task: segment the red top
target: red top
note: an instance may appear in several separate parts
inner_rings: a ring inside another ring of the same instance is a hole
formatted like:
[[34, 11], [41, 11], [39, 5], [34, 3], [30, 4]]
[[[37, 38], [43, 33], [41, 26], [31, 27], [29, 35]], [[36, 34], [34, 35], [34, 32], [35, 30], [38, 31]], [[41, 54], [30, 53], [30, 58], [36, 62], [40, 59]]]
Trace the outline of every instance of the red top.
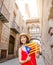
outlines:
[[[35, 53], [34, 53], [30, 55], [31, 59], [31, 60], [25, 63], [21, 64], [22, 65], [37, 65], [36, 62]], [[22, 60], [26, 60], [26, 59], [28, 55], [26, 52], [27, 51], [22, 50], [21, 55], [22, 53]]]

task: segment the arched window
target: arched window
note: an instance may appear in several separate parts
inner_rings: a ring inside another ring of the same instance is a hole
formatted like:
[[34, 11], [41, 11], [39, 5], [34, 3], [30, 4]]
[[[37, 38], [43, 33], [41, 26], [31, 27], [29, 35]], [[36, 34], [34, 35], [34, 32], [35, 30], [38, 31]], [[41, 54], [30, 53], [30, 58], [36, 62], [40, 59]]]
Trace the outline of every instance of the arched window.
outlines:
[[31, 32], [34, 33], [36, 32], [36, 27], [33, 23], [31, 26]]
[[40, 33], [40, 27], [33, 24], [29, 27], [28, 28], [29, 33]]
[[40, 27], [38, 25], [36, 28], [36, 33], [40, 33]]

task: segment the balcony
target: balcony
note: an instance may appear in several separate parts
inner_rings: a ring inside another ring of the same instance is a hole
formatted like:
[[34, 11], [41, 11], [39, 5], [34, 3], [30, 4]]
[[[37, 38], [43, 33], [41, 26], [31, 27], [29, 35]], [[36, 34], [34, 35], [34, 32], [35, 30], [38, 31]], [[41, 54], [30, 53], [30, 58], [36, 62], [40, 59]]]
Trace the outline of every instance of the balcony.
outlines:
[[10, 14], [6, 7], [3, 3], [3, 0], [1, 0], [0, 3], [0, 20], [4, 23], [10, 22], [9, 21]]
[[11, 31], [12, 29], [15, 33], [19, 33], [20, 32], [20, 28], [19, 27], [16, 23], [16, 21], [13, 21], [11, 27]]

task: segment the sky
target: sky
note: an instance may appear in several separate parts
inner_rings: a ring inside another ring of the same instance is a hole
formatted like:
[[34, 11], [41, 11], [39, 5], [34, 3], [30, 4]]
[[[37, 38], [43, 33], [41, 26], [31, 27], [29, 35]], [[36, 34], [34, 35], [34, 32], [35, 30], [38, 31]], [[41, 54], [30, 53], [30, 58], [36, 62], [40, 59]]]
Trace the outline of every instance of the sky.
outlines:
[[34, 19], [39, 18], [39, 14], [38, 9], [37, 0], [16, 0], [16, 2], [22, 15], [24, 20], [29, 19]]

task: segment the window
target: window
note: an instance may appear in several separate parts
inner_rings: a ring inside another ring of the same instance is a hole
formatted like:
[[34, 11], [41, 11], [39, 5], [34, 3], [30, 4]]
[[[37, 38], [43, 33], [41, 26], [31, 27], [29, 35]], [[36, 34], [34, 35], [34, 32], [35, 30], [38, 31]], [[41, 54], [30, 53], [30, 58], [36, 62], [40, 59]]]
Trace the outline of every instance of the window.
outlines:
[[36, 27], [36, 33], [40, 33], [40, 27]]
[[33, 26], [30, 28], [30, 32], [33, 33], [40, 33], [40, 27], [36, 26], [38, 27], [35, 26]]

